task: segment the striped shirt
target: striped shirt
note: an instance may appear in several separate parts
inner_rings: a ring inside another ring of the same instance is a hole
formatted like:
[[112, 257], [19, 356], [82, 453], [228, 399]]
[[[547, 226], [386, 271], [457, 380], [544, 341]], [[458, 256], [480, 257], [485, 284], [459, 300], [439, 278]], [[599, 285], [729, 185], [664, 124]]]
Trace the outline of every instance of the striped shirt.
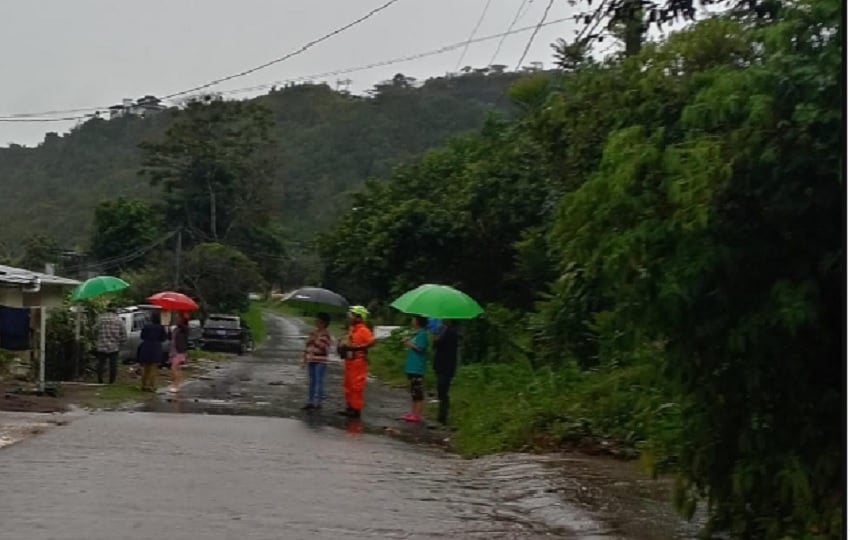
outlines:
[[305, 360], [309, 363], [326, 363], [328, 360], [328, 354], [331, 347], [331, 337], [327, 330], [317, 330], [309, 337], [305, 345]]

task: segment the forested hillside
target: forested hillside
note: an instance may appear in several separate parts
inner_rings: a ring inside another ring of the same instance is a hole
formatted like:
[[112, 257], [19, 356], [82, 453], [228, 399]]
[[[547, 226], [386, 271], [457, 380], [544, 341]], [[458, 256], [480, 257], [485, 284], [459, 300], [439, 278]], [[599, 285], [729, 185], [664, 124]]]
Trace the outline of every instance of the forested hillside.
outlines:
[[[274, 205], [282, 223], [296, 235], [308, 239], [316, 229], [328, 225], [336, 212], [345, 209], [346, 193], [360, 186], [367, 177], [387, 174], [397, 162], [443, 142], [456, 133], [479, 128], [495, 104], [518, 74], [472, 74], [458, 77], [430, 79], [421, 85], [402, 75], [375, 87], [367, 98], [336, 92], [325, 85], [306, 85], [281, 88], [253, 100], [271, 109], [275, 123], [271, 132], [275, 140], [273, 180]], [[0, 197], [1, 237], [7, 250], [20, 251], [19, 238], [36, 233], [55, 238], [63, 246], [86, 249], [94, 209], [99, 202], [120, 196], [156, 200], [160, 193], [138, 174], [143, 160], [138, 144], [161, 137], [173, 122], [173, 111], [148, 118], [127, 117], [110, 120], [92, 119], [63, 136], [52, 133], [35, 149], [13, 145], [0, 150], [0, 179], [4, 195]]]

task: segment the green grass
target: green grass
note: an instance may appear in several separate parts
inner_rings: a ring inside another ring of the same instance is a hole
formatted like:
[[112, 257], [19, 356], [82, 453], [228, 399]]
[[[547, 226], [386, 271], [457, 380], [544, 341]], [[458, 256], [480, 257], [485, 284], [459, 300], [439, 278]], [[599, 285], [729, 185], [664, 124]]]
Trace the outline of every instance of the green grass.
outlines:
[[252, 302], [250, 305], [248, 310], [242, 314], [242, 317], [249, 326], [251, 330], [252, 336], [255, 346], [259, 346], [266, 338], [266, 326], [262, 315], [263, 309], [263, 304], [260, 302]]
[[105, 386], [97, 390], [96, 394], [92, 398], [92, 404], [99, 408], [117, 406], [122, 404], [141, 400], [146, 394], [141, 391], [138, 382], [128, 383], [130, 382], [116, 382], [116, 383]]
[[[453, 448], [464, 456], [476, 456], [499, 452], [543, 450], [597, 444], [604, 439], [610, 448], [625, 457], [636, 457], [641, 450], [648, 459], [648, 465], [663, 465], [672, 459], [672, 448], [681, 425], [678, 408], [652, 378], [653, 366], [644, 364], [626, 367], [606, 368], [582, 372], [568, 365], [555, 368], [534, 368], [527, 362], [516, 360], [502, 363], [485, 363], [460, 366], [452, 384], [450, 422], [457, 430], [452, 438]], [[370, 353], [370, 372], [389, 385], [406, 385], [404, 369], [404, 350], [396, 336], [380, 342]], [[437, 383], [430, 368], [425, 377], [426, 393], [433, 394]], [[426, 416], [436, 420], [436, 405], [426, 405]]]

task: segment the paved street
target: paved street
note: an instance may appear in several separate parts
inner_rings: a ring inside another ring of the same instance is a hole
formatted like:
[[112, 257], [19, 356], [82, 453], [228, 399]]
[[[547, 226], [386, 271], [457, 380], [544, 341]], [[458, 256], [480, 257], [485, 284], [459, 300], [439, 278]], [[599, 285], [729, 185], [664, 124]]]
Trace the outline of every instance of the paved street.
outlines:
[[[51, 415], [8, 416], [0, 419], [12, 432], [34, 426], [43, 432], [0, 450], [0, 539], [53, 540], [335, 539], [406, 538], [532, 539], [543, 538], [668, 540], [693, 537], [664, 503], [658, 487], [628, 464], [576, 456], [499, 456], [466, 462], [434, 447], [410, 444], [410, 440], [432, 440], [439, 431], [408, 427], [403, 441], [386, 435], [388, 426], [404, 431], [395, 418], [407, 405], [405, 393], [370, 383], [364, 423], [349, 423], [329, 410], [308, 414], [297, 409], [303, 403], [304, 373], [297, 364], [304, 328], [295, 320], [269, 316], [269, 339], [255, 355], [234, 360], [203, 379], [188, 383], [176, 398], [156, 395], [140, 412], [109, 412], [71, 415], [69, 425]], [[338, 391], [339, 365], [330, 370], [329, 398]]]

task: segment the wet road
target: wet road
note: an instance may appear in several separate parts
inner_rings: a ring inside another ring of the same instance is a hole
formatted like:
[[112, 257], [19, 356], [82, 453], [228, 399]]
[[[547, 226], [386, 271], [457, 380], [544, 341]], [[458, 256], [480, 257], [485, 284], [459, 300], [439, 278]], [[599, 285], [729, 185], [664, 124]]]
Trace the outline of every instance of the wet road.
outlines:
[[[312, 416], [297, 411], [303, 400], [304, 373], [297, 364], [301, 326], [292, 320], [271, 319], [267, 349], [224, 366], [209, 379], [187, 384], [177, 400], [157, 399], [145, 407], [152, 412], [93, 414], [0, 451], [0, 538], [84, 540], [172, 538], [176, 539], [442, 538], [535, 539], [542, 538], [663, 540], [695, 537], [694, 530], [676, 518], [664, 501], [665, 486], [643, 478], [631, 464], [584, 457], [506, 455], [471, 461], [458, 459], [439, 449], [413, 445], [379, 434], [406, 406], [405, 394], [372, 383], [362, 433], [338, 420], [331, 409]], [[336, 392], [332, 378], [329, 396]]]
[[286, 417], [302, 419], [313, 425], [327, 425], [374, 433], [384, 433], [388, 428], [413, 441], [437, 441], [449, 435], [433, 426], [422, 427], [398, 422], [397, 418], [409, 410], [408, 396], [405, 392], [389, 388], [370, 377], [367, 386], [364, 414], [361, 422], [350, 422], [335, 413], [345, 407], [342, 398], [342, 366], [335, 352], [331, 357], [326, 379], [327, 402], [322, 410], [305, 413], [299, 409], [306, 401], [307, 373], [300, 363], [304, 340], [309, 330], [300, 320], [266, 314], [267, 336], [266, 342], [250, 356], [226, 363], [197, 380], [186, 382], [177, 395], [162, 393], [142, 407], [142, 411]]

